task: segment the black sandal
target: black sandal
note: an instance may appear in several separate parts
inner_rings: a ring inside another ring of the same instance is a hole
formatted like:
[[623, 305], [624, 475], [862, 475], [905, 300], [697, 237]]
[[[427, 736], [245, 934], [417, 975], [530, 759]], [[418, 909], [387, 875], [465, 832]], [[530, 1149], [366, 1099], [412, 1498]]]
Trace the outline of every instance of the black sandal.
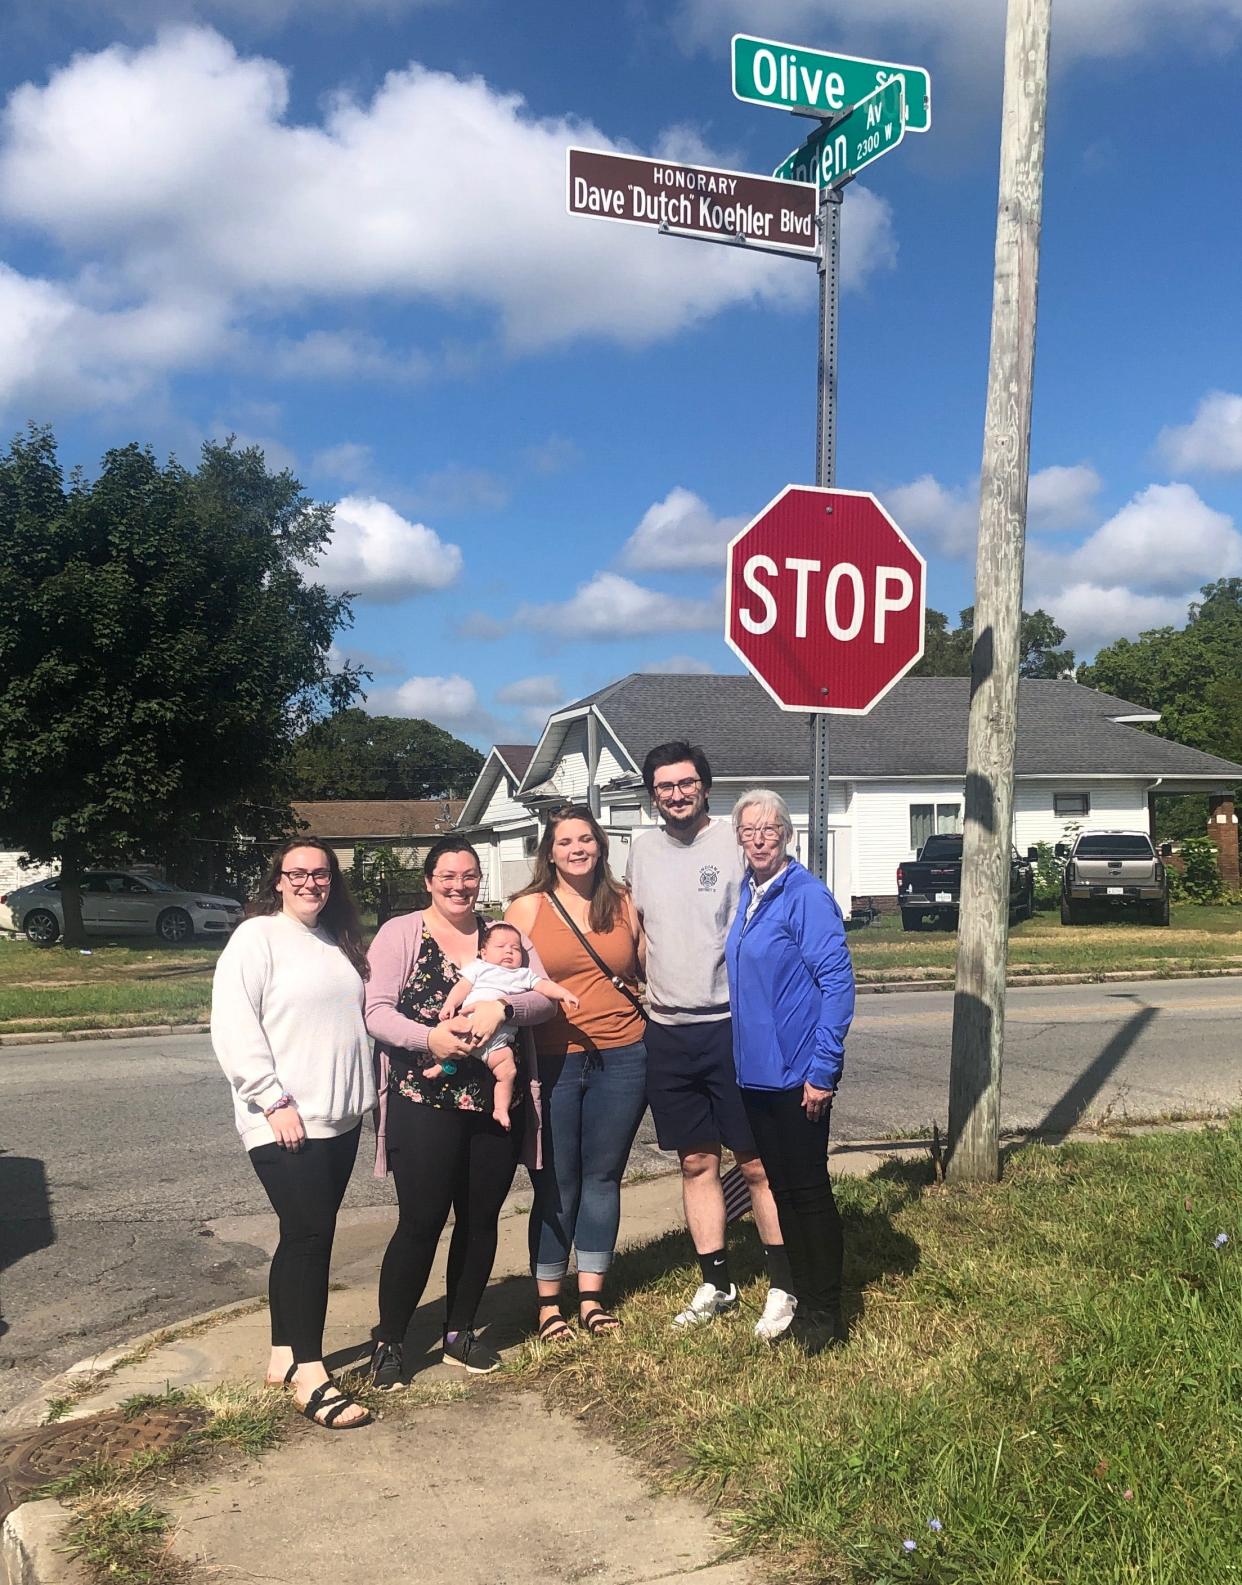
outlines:
[[271, 1388], [291, 1388], [294, 1382], [294, 1378], [298, 1367], [295, 1361], [289, 1368], [285, 1374], [282, 1381], [277, 1381], [265, 1376], [264, 1386]]
[[609, 1313], [600, 1305], [596, 1304], [584, 1312], [580, 1312], [579, 1323], [593, 1338], [620, 1330], [623, 1324], [619, 1318]]
[[553, 1307], [553, 1314], [549, 1315], [538, 1327], [537, 1340], [546, 1343], [560, 1343], [572, 1338], [572, 1332], [565, 1318], [559, 1308], [559, 1301], [548, 1301], [540, 1303], [540, 1309]]
[[[299, 1406], [301, 1414], [320, 1428], [333, 1431], [343, 1431], [362, 1427], [372, 1423], [373, 1417], [369, 1410], [364, 1410], [365, 1417], [340, 1424], [336, 1423], [340, 1414], [352, 1405], [357, 1405], [357, 1400], [334, 1381], [330, 1379], [313, 1390], [305, 1404]], [[325, 1396], [331, 1390], [339, 1395], [325, 1404]], [[321, 1410], [325, 1414], [323, 1419], [317, 1418]]]

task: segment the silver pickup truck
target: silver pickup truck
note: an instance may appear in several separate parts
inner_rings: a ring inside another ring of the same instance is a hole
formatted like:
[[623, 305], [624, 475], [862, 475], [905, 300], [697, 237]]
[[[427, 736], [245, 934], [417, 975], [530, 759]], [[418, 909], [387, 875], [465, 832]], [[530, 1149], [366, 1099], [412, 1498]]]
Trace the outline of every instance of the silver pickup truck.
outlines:
[[1066, 859], [1062, 880], [1060, 909], [1062, 925], [1083, 923], [1092, 907], [1134, 910], [1138, 916], [1158, 925], [1169, 925], [1169, 887], [1167, 871], [1160, 858], [1172, 852], [1170, 844], [1163, 844], [1158, 855], [1147, 833], [1130, 831], [1093, 831], [1080, 833], [1073, 844], [1056, 843], [1055, 854]]

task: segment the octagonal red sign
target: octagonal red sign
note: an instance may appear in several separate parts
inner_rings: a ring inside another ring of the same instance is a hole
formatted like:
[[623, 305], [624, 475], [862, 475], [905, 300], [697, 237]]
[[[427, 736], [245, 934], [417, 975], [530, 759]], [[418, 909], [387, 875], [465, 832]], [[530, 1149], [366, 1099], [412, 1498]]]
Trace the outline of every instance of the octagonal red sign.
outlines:
[[783, 709], [864, 715], [921, 658], [924, 642], [925, 560], [871, 493], [789, 485], [729, 543], [725, 640]]

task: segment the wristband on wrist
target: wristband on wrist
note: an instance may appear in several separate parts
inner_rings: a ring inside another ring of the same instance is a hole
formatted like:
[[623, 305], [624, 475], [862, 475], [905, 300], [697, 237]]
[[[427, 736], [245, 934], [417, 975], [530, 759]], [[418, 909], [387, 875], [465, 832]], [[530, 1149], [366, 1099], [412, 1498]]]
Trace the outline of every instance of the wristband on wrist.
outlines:
[[290, 1093], [284, 1092], [273, 1104], [264, 1110], [264, 1117], [270, 1117], [275, 1111], [296, 1105], [294, 1099]]

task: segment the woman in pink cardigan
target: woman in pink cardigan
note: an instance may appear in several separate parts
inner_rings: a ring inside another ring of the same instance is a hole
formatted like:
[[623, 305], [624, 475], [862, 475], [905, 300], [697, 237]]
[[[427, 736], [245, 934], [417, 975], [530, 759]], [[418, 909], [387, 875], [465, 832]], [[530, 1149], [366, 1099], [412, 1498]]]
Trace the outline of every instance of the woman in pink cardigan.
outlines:
[[[431, 905], [421, 912], [392, 919], [379, 930], [370, 948], [365, 1017], [368, 1031], [377, 1039], [379, 1106], [376, 1173], [393, 1172], [400, 1218], [383, 1260], [371, 1376], [376, 1386], [385, 1391], [404, 1385], [402, 1346], [411, 1317], [420, 1301], [450, 1206], [456, 1217], [447, 1262], [443, 1359], [476, 1374], [496, 1369], [500, 1357], [473, 1333], [473, 1321], [495, 1259], [498, 1217], [523, 1150], [530, 1165], [538, 1162], [538, 1078], [520, 1058], [509, 1131], [493, 1119], [494, 1076], [479, 1054], [505, 1019], [528, 1026], [552, 1017], [556, 1004], [534, 991], [515, 995], [511, 1002], [476, 1002], [467, 1013], [441, 1022], [440, 1012], [464, 965], [478, 957], [482, 920], [475, 910], [482, 874], [477, 852], [463, 837], [445, 836], [432, 846], [423, 867]], [[524, 939], [532, 971], [546, 978], [537, 956]]]

